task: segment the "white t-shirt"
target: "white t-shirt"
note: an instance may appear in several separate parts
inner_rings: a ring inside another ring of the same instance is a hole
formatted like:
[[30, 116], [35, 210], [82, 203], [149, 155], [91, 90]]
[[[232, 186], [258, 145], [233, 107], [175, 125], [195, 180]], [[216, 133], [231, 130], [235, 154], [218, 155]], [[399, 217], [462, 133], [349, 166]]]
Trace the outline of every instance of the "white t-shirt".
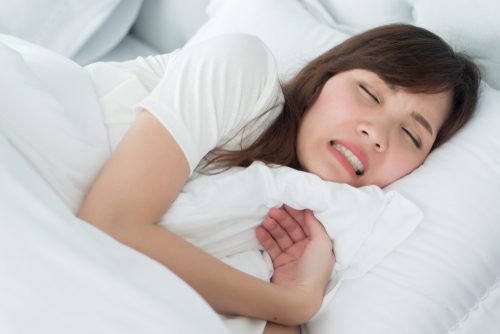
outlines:
[[203, 157], [216, 146], [235, 149], [247, 146], [264, 130], [280, 112], [284, 101], [273, 56], [260, 40], [252, 36], [241, 34], [228, 34], [181, 49], [168, 54], [137, 59], [125, 62], [104, 62], [92, 64], [86, 67], [91, 76], [98, 94], [112, 149], [116, 147], [141, 108], [147, 109], [161, 122], [179, 144], [187, 159], [192, 173]]

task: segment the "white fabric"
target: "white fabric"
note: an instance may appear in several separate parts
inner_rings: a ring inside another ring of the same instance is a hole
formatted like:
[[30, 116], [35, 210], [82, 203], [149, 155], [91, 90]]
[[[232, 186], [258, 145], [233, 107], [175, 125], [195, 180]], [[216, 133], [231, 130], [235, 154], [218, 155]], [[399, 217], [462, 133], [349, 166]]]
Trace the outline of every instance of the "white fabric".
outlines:
[[[480, 112], [473, 123], [451, 142], [435, 152], [423, 167], [393, 187], [424, 209], [425, 218], [414, 234], [370, 272], [359, 279], [347, 280], [342, 283], [330, 305], [321, 316], [310, 322], [306, 329], [311, 333], [445, 333], [498, 333], [500, 308], [499, 272], [500, 264], [497, 248], [499, 242], [498, 223], [500, 215], [497, 200], [499, 196], [500, 138], [497, 134], [499, 93], [488, 88], [481, 98]], [[20, 258], [18, 253], [0, 253], [5, 256], [0, 262], [9, 264], [7, 268], [18, 269], [21, 262], [30, 266], [38, 263], [40, 254], [46, 254], [47, 270], [16, 272], [2, 269], [1, 279], [12, 279], [7, 287], [2, 285], [3, 306], [12, 311], [8, 302], [24, 297], [22, 305], [14, 315], [15, 323], [26, 328], [26, 333], [39, 332], [53, 332], [61, 322], [60, 314], [48, 317], [41, 310], [59, 306], [62, 297], [51, 292], [71, 281], [73, 287], [58, 290], [71, 298], [71, 304], [66, 302], [68, 314], [67, 320], [73, 331], [109, 320], [106, 325], [113, 328], [106, 332], [126, 333], [129, 328], [141, 331], [152, 324], [148, 321], [138, 324], [148, 313], [122, 313], [123, 304], [113, 305], [103, 304], [103, 313], [86, 309], [92, 316], [78, 320], [78, 301], [87, 299], [77, 290], [86, 284], [81, 279], [100, 275], [90, 269], [81, 272], [81, 276], [58, 280], [58, 275], [42, 280], [31, 279], [41, 273], [71, 274], [65, 267], [61, 268], [54, 254], [62, 254], [58, 249], [51, 253], [53, 241], [46, 241], [25, 258]], [[23, 194], [17, 197], [9, 182], [13, 177], [2, 178], [2, 197], [0, 214], [9, 213], [8, 219], [0, 219], [3, 228], [0, 237], [3, 245], [21, 245], [28, 250], [30, 244], [19, 237], [27, 235], [25, 225], [11, 223], [9, 227], [23, 229], [19, 234], [4, 226], [7, 221], [35, 220], [34, 216], [42, 212]], [[284, 12], [273, 11], [266, 22], [261, 22], [257, 34], [278, 34], [272, 39], [278, 44], [293, 41], [295, 48], [289, 48], [291, 54], [307, 49], [309, 26], [295, 16], [294, 24], [305, 28], [294, 30], [294, 34], [285, 34], [272, 22], [280, 22]], [[36, 184], [26, 174], [20, 174], [19, 180], [27, 180], [19, 186], [39, 201], [52, 198], [45, 187], [35, 192]], [[483, 20], [483, 15], [495, 15], [494, 4], [476, 6], [471, 2], [476, 7], [469, 11], [472, 23], [482, 24], [498, 22], [494, 20]], [[102, 249], [93, 242], [84, 241], [85, 251], [96, 249], [97, 255], [83, 265], [78, 261], [70, 270], [82, 267], [110, 252], [122, 252], [123, 248]], [[128, 267], [128, 263], [137, 263], [127, 258], [120, 262], [114, 258], [101, 266], [111, 268], [118, 263], [124, 263], [122, 275], [114, 277], [112, 286], [130, 275], [141, 274]], [[48, 234], [62, 242], [64, 252], [71, 252], [77, 243], [77, 238], [67, 238], [64, 232], [58, 230]], [[2, 149], [2, 167], [12, 163], [12, 170], [21, 173], [18, 162]], [[81, 80], [61, 80], [61, 86], [51, 89], [51, 93], [67, 92], [64, 87]], [[26, 321], [28, 313], [32, 316], [40, 314], [46, 322], [46, 326]], [[437, 12], [441, 23], [445, 25], [449, 14], [455, 12], [453, 8]], [[252, 20], [241, 16], [254, 15], [255, 11], [241, 11], [227, 12], [244, 20]], [[490, 52], [484, 57], [494, 56], [494, 47], [498, 41], [484, 42]], [[161, 311], [164, 320], [174, 323], [177, 317], [166, 318], [172, 308]], [[192, 333], [211, 332], [210, 327], [204, 323]], [[189, 303], [190, 298], [176, 295], [175, 304]], [[3, 317], [0, 323], [0, 331], [8, 333], [10, 329]], [[463, 41], [473, 44], [477, 38], [468, 36], [465, 30]], [[178, 316], [193, 326], [197, 324], [190, 313], [189, 318]], [[495, 29], [477, 29], [486, 36], [491, 36]], [[50, 73], [57, 74], [67, 69], [56, 65]], [[46, 202], [50, 211], [58, 207], [58, 203]], [[42, 86], [51, 88], [56, 81], [47, 80]], [[20, 129], [37, 134], [38, 129], [30, 127]], [[371, 2], [371, 6], [361, 10], [366, 12], [375, 11]], [[117, 307], [117, 313], [107, 317], [112, 308]], [[27, 305], [33, 305], [33, 312], [25, 312]], [[485, 70], [488, 76], [494, 77], [494, 70]], [[176, 284], [164, 295], [176, 292]], [[390, 16], [394, 8], [389, 8], [383, 12]], [[88, 296], [92, 296], [92, 290], [82, 289]], [[40, 118], [40, 127], [49, 126]], [[264, 5], [259, 15], [268, 13]], [[281, 69], [283, 58], [277, 57]], [[330, 36], [326, 31], [319, 39]], [[260, 29], [267, 22], [269, 29]], [[120, 324], [125, 324], [118, 330], [113, 329]], [[35, 141], [45, 136], [33, 136]], [[37, 226], [47, 227], [37, 220]], [[85, 332], [95, 332], [95, 328], [90, 328]], [[106, 278], [114, 274], [106, 271]], [[53, 216], [46, 221], [56, 221]], [[43, 65], [43, 58], [36, 62]], [[133, 287], [144, 286], [140, 282]], [[41, 287], [48, 292], [44, 296]], [[79, 163], [72, 166], [78, 170]], [[5, 276], [5, 271], [14, 276]], [[129, 321], [136, 322], [129, 327]], [[76, 96], [64, 100], [71, 101]], [[224, 332], [220, 329], [212, 332]]]
[[0, 61], [4, 68], [0, 80], [0, 90], [9, 94], [2, 94], [2, 107], [0, 111], [0, 245], [0, 330], [1, 334], [104, 333], [114, 334], [151, 333], [228, 333], [218, 316], [191, 288], [163, 266], [74, 217], [73, 207], [61, 198], [78, 201], [78, 196], [64, 197], [82, 184], [88, 185], [93, 175], [88, 175], [83, 179], [73, 177], [76, 172], [94, 173], [94, 163], [102, 164], [102, 155], [107, 156], [109, 150], [97, 100], [85, 70], [64, 58], [35, 46], [10, 37], [0, 36]]
[[[0, 91], [9, 93], [2, 94], [2, 112], [0, 116], [0, 128], [9, 138], [13, 145], [23, 153], [54, 188], [72, 210], [76, 212], [93, 179], [110, 153], [105, 127], [102, 123], [102, 117], [92, 84], [85, 70], [71, 61], [45, 49], [34, 47], [28, 43], [10, 36], [0, 35], [0, 60], [3, 65], [0, 80]], [[22, 55], [3, 44], [3, 42], [19, 51]]]
[[[103, 56], [107, 54], [122, 41], [126, 37], [127, 33], [131, 28], [140, 10], [143, 0], [121, 0], [120, 2], [109, 16], [87, 41], [79, 48], [77, 53], [71, 58], [80, 64], [88, 64], [102, 58]], [[134, 58], [130, 56], [128, 59]], [[138, 56], [139, 54], [134, 55]]]
[[[443, 332], [468, 334], [479, 333], [495, 334], [500, 326], [499, 290], [500, 270], [500, 254], [497, 249], [500, 238], [500, 209], [497, 202], [500, 197], [500, 138], [496, 129], [500, 123], [500, 92], [489, 88], [484, 88], [477, 114], [468, 126], [449, 142], [434, 152], [420, 169], [387, 188], [398, 191], [422, 208], [425, 218], [412, 235], [370, 272], [355, 281], [345, 281], [339, 287], [337, 293], [322, 314], [308, 324], [309, 333], [329, 333], [333, 332], [352, 333], [368, 332], [385, 333], [403, 333]], [[364, 321], [348, 321], [360, 318]]]
[[135, 22], [132, 30], [132, 34], [163, 53], [168, 53], [183, 46], [188, 38], [193, 35], [197, 28], [206, 21], [207, 16], [204, 10], [209, 0], [157, 0], [153, 1], [144, 1], [140, 13]]
[[121, 0], [53, 0], [47, 1], [17, 0], [15, 1], [0, 1], [0, 33], [13, 35], [46, 47], [68, 57], [74, 56], [78, 51], [94, 34], [111, 15]]
[[[269, 167], [260, 162], [256, 162], [246, 168], [236, 167], [216, 175], [200, 175], [192, 179], [187, 183], [178, 197], [160, 221], [161, 225], [217, 257], [223, 257], [261, 248], [255, 236], [255, 229], [265, 218], [270, 208], [286, 204], [296, 209], [311, 209], [322, 223], [333, 240], [336, 257], [335, 267], [339, 275], [352, 277], [362, 275], [410, 234], [422, 218], [422, 212], [413, 204], [395, 192], [385, 192], [375, 186], [355, 188], [345, 184], [339, 184], [321, 180], [318, 176], [286, 167]], [[368, 249], [361, 250], [368, 238], [372, 238]], [[364, 254], [365, 258], [356, 257], [360, 252]]]
[[[117, 144], [130, 124], [135, 120], [136, 112], [143, 108], [154, 114], [176, 140], [185, 154], [192, 172], [204, 156], [214, 147], [222, 145], [226, 148], [239, 148], [240, 142], [244, 146], [253, 141], [261, 131], [280, 111], [283, 99], [273, 57], [260, 41], [253, 37], [240, 34], [234, 34], [217, 38], [199, 45], [178, 50], [166, 55], [146, 58], [123, 63], [97, 63], [87, 67], [95, 83], [107, 124], [122, 124], [118, 127], [114, 126], [110, 131], [111, 140], [113, 147]], [[244, 125], [257, 118], [243, 133], [239, 131]], [[134, 109], [134, 100], [138, 106]]]
[[[203, 175], [194, 178], [187, 183], [180, 194], [160, 221], [161, 225], [215, 256], [220, 258], [229, 257], [228, 263], [248, 273], [260, 278], [270, 280], [272, 272], [272, 263], [259, 256], [260, 245], [255, 235], [255, 229], [265, 218], [270, 208], [286, 204], [296, 209], [311, 209], [324, 226], [333, 241], [336, 258], [335, 268], [323, 304], [323, 310], [334, 297], [337, 284], [344, 280], [360, 277], [370, 270], [409, 236], [424, 216], [419, 208], [394, 191], [386, 192], [375, 186], [355, 188], [345, 184], [338, 184], [321, 180], [318, 176], [285, 167], [269, 167], [260, 162], [254, 162], [251, 166], [244, 168], [233, 168], [220, 174], [207, 176]], [[243, 323], [231, 328], [233, 333], [260, 333], [265, 323], [240, 319]], [[231, 325], [235, 325], [237, 319], [231, 319]], [[248, 252], [254, 249], [254, 254]]]
[[111, 334], [160, 333], [229, 333], [211, 307], [184, 282], [158, 263], [123, 245], [91, 226], [77, 219], [64, 203], [45, 182], [39, 173], [35, 172], [19, 152], [10, 145], [5, 137], [0, 132], [0, 181], [2, 185], [0, 192], [0, 265], [2, 274], [0, 278], [0, 330], [2, 334], [105, 333]]
[[404, 22], [424, 27], [438, 34], [450, 43], [458, 50], [467, 52], [483, 70], [485, 80], [494, 88], [500, 89], [500, 48], [492, 48], [491, 45], [497, 45], [500, 37], [500, 21], [497, 16], [500, 11], [500, 2], [490, 0], [480, 0], [472, 2], [467, 0], [455, 0], [452, 7], [447, 0], [430, 1], [426, 0], [386, 0], [374, 2], [369, 0], [300, 0], [324, 9], [320, 14], [318, 10], [312, 14], [321, 19], [329, 14], [331, 19], [326, 23], [334, 29], [344, 30], [354, 33], [379, 25], [397, 22]]
[[[500, 137], [496, 128], [500, 122], [498, 110], [500, 103], [499, 91], [484, 87], [477, 114], [471, 123], [452, 140], [433, 153], [422, 167], [389, 188], [401, 193], [423, 209], [425, 217], [412, 236], [362, 278], [342, 282], [328, 307], [303, 329], [315, 334], [330, 333], [444, 333], [496, 333], [500, 327], [500, 294], [498, 289], [500, 278], [500, 261], [496, 248], [500, 241], [498, 226], [500, 219], [500, 208], [497, 204], [500, 193]], [[262, 39], [275, 54], [281, 78], [287, 78], [289, 74], [298, 70], [297, 65], [279, 50], [287, 50], [288, 54], [308, 53], [311, 41], [321, 41], [312, 50], [326, 49], [336, 44], [330, 38], [383, 23], [401, 21], [420, 24], [442, 35], [459, 50], [467, 50], [482, 67], [483, 74], [488, 82], [498, 87], [500, 57], [493, 45], [499, 45], [498, 20], [492, 18], [498, 11], [496, 2], [488, 1], [472, 2], [460, 1], [452, 6], [444, 1], [330, 1], [339, 5], [332, 10], [326, 0], [300, 0], [303, 6], [301, 14], [295, 1], [263, 0], [213, 0], [209, 9], [210, 18], [192, 39], [192, 44], [214, 35], [236, 31], [252, 34]], [[293, 33], [281, 29], [283, 25], [291, 25]], [[416, 21], [405, 21], [411, 15]], [[316, 17], [316, 21], [311, 21], [310, 16]], [[311, 51], [310, 56], [318, 55]]]
[[281, 80], [286, 80], [292, 77], [300, 68], [317, 55], [346, 39], [348, 35], [341, 31], [334, 31], [326, 25], [320, 24], [296, 1], [266, 0], [235, 0], [233, 1], [213, 1], [207, 10], [211, 17], [186, 44], [190, 45], [199, 42], [211, 37], [226, 33], [238, 32], [251, 34], [260, 38], [267, 46], [278, 60], [277, 64]]
[[112, 50], [125, 36], [130, 29], [139, 12], [143, 0], [87, 0], [83, 1], [77, 0], [17, 0], [15, 1], [0, 1], [0, 33], [13, 35], [46, 47], [73, 59], [80, 64], [87, 64], [100, 58]]
[[473, 2], [466, 0], [455, 1], [452, 8], [447, 0], [432, 1], [424, 0], [411, 1], [407, 0], [387, 0], [374, 2], [369, 0], [298, 0], [291, 1], [269, 0], [211, 0], [207, 9], [210, 18], [187, 43], [191, 44], [224, 33], [237, 31], [256, 35], [262, 39], [273, 52], [278, 60], [278, 66], [282, 79], [288, 79], [302, 64], [345, 39], [351, 34], [379, 25], [398, 22], [405, 22], [426, 28], [440, 35], [458, 50], [467, 52], [479, 65], [483, 70], [485, 79], [492, 87], [500, 89], [500, 48], [491, 48], [491, 45], [497, 45], [500, 34], [500, 23], [496, 13], [500, 12], [500, 3], [489, 0]]
[[126, 35], [119, 43], [117, 46], [96, 61], [125, 61], [139, 57], [145, 57], [153, 55], [157, 55], [162, 53], [151, 46], [144, 43], [144, 42], [132, 35]]

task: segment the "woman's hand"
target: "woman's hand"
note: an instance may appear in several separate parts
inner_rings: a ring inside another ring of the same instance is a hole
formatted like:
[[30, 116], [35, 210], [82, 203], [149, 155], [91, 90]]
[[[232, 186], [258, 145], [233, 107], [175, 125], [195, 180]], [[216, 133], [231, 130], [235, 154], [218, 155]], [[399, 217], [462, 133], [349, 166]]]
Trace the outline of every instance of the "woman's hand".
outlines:
[[274, 208], [270, 210], [268, 215], [261, 226], [257, 228], [257, 237], [273, 261], [274, 271], [272, 282], [285, 287], [296, 288], [303, 294], [305, 293], [303, 301], [306, 305], [305, 309], [311, 310], [311, 306], [314, 311], [310, 316], [314, 315], [321, 304], [325, 289], [331, 274], [335, 260], [330, 239], [322, 225], [314, 216], [310, 210], [295, 210], [287, 206], [280, 208]]

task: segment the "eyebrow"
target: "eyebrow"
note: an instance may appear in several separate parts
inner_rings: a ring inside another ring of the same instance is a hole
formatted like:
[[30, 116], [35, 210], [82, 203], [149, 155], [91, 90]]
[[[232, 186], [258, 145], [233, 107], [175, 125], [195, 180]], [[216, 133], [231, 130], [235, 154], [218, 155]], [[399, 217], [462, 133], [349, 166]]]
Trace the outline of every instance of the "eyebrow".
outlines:
[[[412, 118], [413, 118], [422, 126], [428, 131], [430, 135], [433, 135], [433, 131], [432, 127], [425, 117], [421, 114], [415, 111], [412, 111], [411, 114]], [[396, 92], [398, 91], [398, 87], [392, 84], [390, 84], [386, 83], [386, 84], [392, 92]]]
[[425, 117], [420, 114], [420, 113], [413, 111], [411, 114], [412, 117], [421, 125], [432, 135], [433, 135], [433, 130], [430, 124], [425, 118]]

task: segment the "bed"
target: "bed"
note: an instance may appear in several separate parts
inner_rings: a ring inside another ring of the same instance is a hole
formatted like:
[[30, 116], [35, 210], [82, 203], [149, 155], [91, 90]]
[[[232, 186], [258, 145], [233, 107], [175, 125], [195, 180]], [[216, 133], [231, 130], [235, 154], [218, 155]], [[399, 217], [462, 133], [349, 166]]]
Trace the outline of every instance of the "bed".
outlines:
[[[3, 68], [0, 83], [2, 106], [0, 113], [0, 273], [0, 333], [84, 333], [230, 333], [221, 319], [191, 288], [164, 267], [76, 218], [74, 213], [90, 182], [109, 153], [105, 130], [100, 124], [99, 106], [89, 78], [81, 66], [97, 60], [118, 60], [173, 50], [186, 44], [191, 45], [223, 33], [240, 32], [258, 36], [275, 55], [281, 77], [285, 80], [311, 58], [355, 33], [377, 25], [393, 22], [406, 22], [425, 27], [441, 35], [456, 48], [470, 54], [481, 67], [483, 78], [480, 101], [473, 119], [456, 137], [432, 153], [423, 166], [388, 188], [399, 192], [421, 208], [425, 216], [413, 233], [371, 270], [360, 277], [342, 281], [337, 287], [335, 295], [303, 329], [306, 333], [498, 333], [500, 329], [500, 207], [497, 202], [500, 197], [500, 57], [500, 5], [492, 0], [458, 1], [388, 0], [374, 2], [366, 0], [237, 0], [88, 1], [84, 6], [77, 1], [37, 2], [26, 0], [14, 5], [0, 4], [0, 59]], [[9, 19], [27, 10], [27, 4], [45, 20], [31, 30], [24, 25], [27, 21]], [[69, 27], [58, 33], [56, 23]]]

